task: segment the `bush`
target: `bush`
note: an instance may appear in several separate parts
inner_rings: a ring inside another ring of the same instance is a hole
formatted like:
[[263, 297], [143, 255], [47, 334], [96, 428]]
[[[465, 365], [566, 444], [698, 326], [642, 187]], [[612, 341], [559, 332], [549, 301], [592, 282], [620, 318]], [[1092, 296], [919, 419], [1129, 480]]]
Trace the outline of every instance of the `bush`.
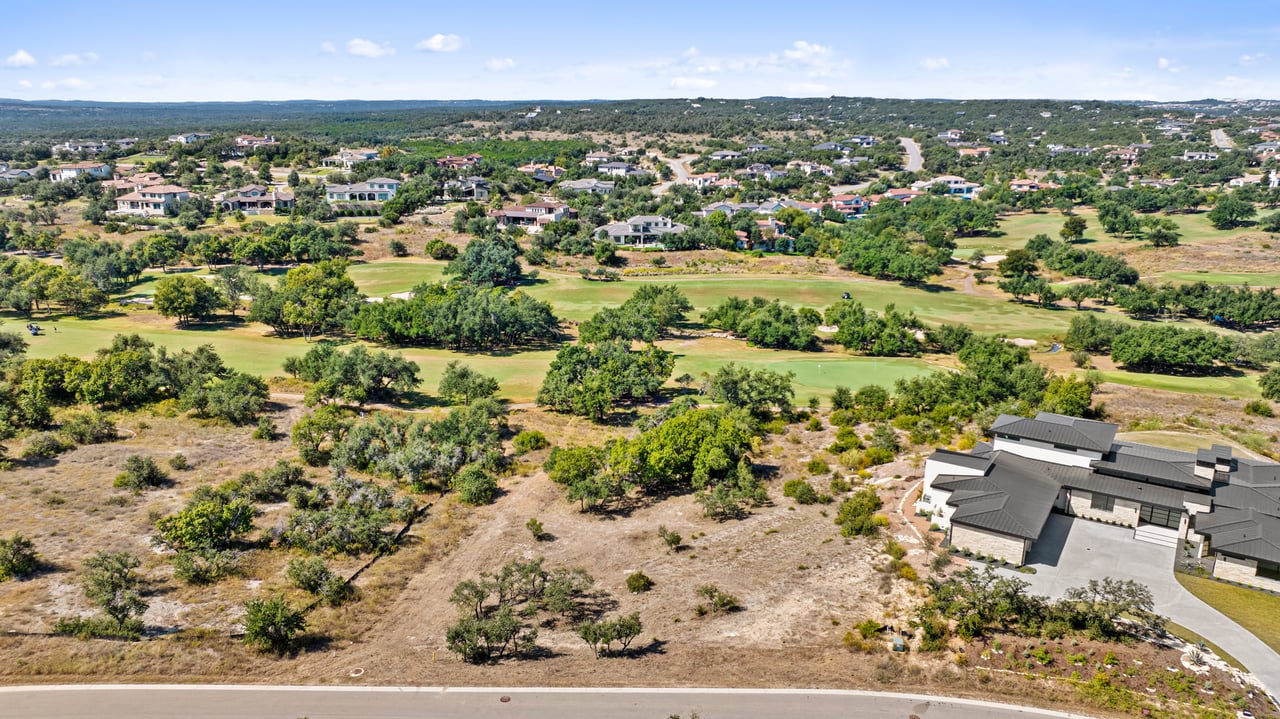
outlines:
[[456, 247], [439, 239], [434, 239], [426, 244], [425, 249], [426, 254], [434, 259], [447, 261], [455, 259], [458, 255], [458, 251]]
[[190, 469], [192, 465], [191, 465], [183, 453], [176, 454], [167, 461], [170, 468], [176, 471], [181, 471]]
[[513, 441], [513, 448], [517, 456], [549, 447], [550, 443], [542, 432], [535, 430], [524, 430], [517, 434]]
[[245, 604], [244, 633], [244, 643], [261, 651], [270, 651], [282, 656], [292, 651], [295, 646], [297, 635], [306, 628], [306, 619], [302, 611], [293, 609], [282, 596], [276, 596], [269, 599], [250, 599]]
[[389, 250], [394, 257], [405, 257], [409, 254], [408, 249], [404, 242], [398, 239], [391, 239], [388, 246]]
[[118, 623], [106, 617], [94, 617], [89, 618], [71, 617], [60, 618], [54, 623], [53, 634], [71, 636], [81, 639], [99, 638], [110, 639], [136, 640], [140, 639], [143, 627], [142, 621], [135, 619], [127, 619], [122, 623]]
[[738, 610], [742, 607], [737, 597], [720, 589], [716, 585], [707, 584], [698, 587], [695, 591], [696, 595], [708, 600], [706, 604], [700, 604], [694, 609], [699, 616], [726, 613]]
[[873, 536], [887, 521], [882, 522], [883, 516], [875, 513], [882, 507], [882, 501], [874, 489], [868, 488], [859, 491], [843, 501], [838, 511], [835, 523], [841, 527], [843, 536]]
[[277, 425], [268, 417], [263, 416], [259, 418], [257, 425], [252, 435], [254, 439], [273, 441], [278, 435]]
[[108, 416], [101, 412], [95, 410], [71, 415], [63, 422], [59, 432], [76, 443], [81, 445], [101, 443], [115, 440], [118, 435], [115, 425]]
[[1274, 417], [1275, 413], [1270, 403], [1264, 400], [1252, 400], [1245, 405], [1244, 410], [1245, 414], [1249, 415], [1265, 417]]
[[174, 559], [174, 577], [190, 584], [200, 585], [209, 584], [236, 573], [239, 569], [240, 552], [228, 550], [204, 550], [198, 551], [180, 551]]
[[636, 594], [649, 591], [654, 585], [653, 580], [642, 572], [638, 571], [628, 576], [626, 580], [626, 585], [629, 592]]
[[296, 587], [310, 594], [318, 594], [326, 583], [335, 576], [321, 557], [310, 557], [309, 558], [289, 560], [286, 570], [286, 577]]
[[669, 549], [678, 551], [682, 542], [682, 536], [674, 531], [669, 530], [664, 526], [660, 525], [657, 531], [659, 536]]
[[54, 457], [63, 452], [73, 449], [74, 445], [61, 438], [58, 434], [51, 432], [39, 432], [28, 436], [25, 440], [21, 454], [23, 460], [46, 459]]
[[451, 483], [454, 490], [458, 492], [459, 500], [466, 504], [474, 506], [489, 504], [494, 498], [497, 488], [497, 481], [478, 464], [471, 464], [463, 468], [454, 478]]
[[806, 430], [812, 432], [821, 431], [824, 426], [820, 418], [816, 416], [810, 418], [806, 426]]
[[889, 449], [878, 447], [870, 447], [863, 454], [863, 460], [867, 466], [875, 466], [892, 462], [895, 456], [894, 452]]
[[830, 466], [823, 460], [815, 458], [810, 460], [806, 465], [806, 470], [812, 475], [822, 475], [830, 473]]
[[170, 482], [168, 475], [158, 466], [152, 458], [139, 455], [130, 455], [125, 462], [125, 471], [118, 475], [113, 483], [115, 487], [128, 489], [136, 492], [162, 486]]
[[1091, 356], [1087, 351], [1081, 350], [1077, 350], [1070, 353], [1070, 358], [1074, 365], [1079, 368], [1088, 368], [1091, 364]]
[[812, 504], [818, 501], [818, 494], [813, 486], [804, 480], [800, 479], [793, 479], [784, 483], [783, 491], [784, 497], [788, 497], [794, 499], [798, 504], [807, 505]]
[[851, 484], [845, 479], [835, 475], [830, 481], [830, 492], [833, 494], [842, 494], [848, 492], [851, 488]]
[[38, 565], [38, 556], [35, 551], [33, 541], [16, 532], [11, 538], [0, 538], [0, 581], [24, 577], [33, 573]]
[[535, 541], [542, 541], [545, 535], [544, 525], [535, 517], [528, 520], [525, 525]]

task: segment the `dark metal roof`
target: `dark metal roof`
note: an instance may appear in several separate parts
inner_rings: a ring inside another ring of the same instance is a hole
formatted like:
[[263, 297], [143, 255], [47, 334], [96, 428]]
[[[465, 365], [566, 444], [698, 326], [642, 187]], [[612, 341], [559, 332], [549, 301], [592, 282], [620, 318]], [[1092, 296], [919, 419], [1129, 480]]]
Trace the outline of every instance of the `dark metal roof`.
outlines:
[[985, 470], [991, 462], [990, 457], [944, 449], [937, 449], [930, 458], [945, 463], [972, 469]]
[[993, 434], [1036, 440], [1056, 445], [1101, 452], [1110, 450], [1118, 425], [1041, 412], [1033, 419], [1001, 414], [990, 428]]
[[1171, 462], [1121, 450], [1106, 454], [1102, 459], [1091, 462], [1091, 466], [1101, 473], [1134, 479], [1146, 483], [1166, 484], [1178, 488], [1205, 491], [1209, 490], [1213, 482], [1212, 478], [1201, 477], [1195, 474], [1193, 462]]
[[1196, 516], [1196, 531], [1209, 537], [1211, 550], [1245, 558], [1280, 563], [1280, 518], [1269, 516], [1253, 509], [1216, 509], [1210, 514]]
[[1037, 539], [1058, 496], [1060, 485], [1051, 475], [1058, 470], [1083, 469], [1063, 467], [1006, 453], [997, 453], [986, 474], [974, 477], [954, 476], [940, 476], [933, 482], [933, 487], [953, 492], [946, 503], [956, 508], [951, 518], [952, 522], [1031, 540]]
[[1159, 485], [1113, 477], [1096, 473], [1087, 473], [1063, 484], [1069, 488], [1086, 491], [1168, 508], [1182, 510], [1185, 501], [1200, 504], [1210, 504], [1210, 496]]

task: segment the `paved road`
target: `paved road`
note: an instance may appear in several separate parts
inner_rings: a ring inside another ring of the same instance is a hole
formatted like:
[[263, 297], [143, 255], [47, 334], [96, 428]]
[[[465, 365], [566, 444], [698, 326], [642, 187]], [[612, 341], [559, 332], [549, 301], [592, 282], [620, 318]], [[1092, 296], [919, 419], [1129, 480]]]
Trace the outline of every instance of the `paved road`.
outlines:
[[1235, 147], [1234, 141], [1228, 136], [1224, 130], [1220, 129], [1215, 129], [1211, 131], [1213, 143], [1219, 148], [1225, 150], [1229, 150]]
[[1090, 578], [1131, 578], [1151, 588], [1158, 613], [1214, 642], [1241, 662], [1275, 695], [1280, 691], [1280, 656], [1252, 634], [1194, 596], [1179, 584], [1173, 574], [1175, 549], [1133, 540], [1133, 529], [1052, 514], [1040, 538], [1028, 557], [1028, 565], [1036, 568], [1036, 574], [1014, 574], [1030, 583], [1032, 592], [1059, 599], [1068, 588], [1085, 585]]
[[1081, 715], [982, 702], [899, 694], [813, 690], [609, 689], [378, 688], [207, 686], [134, 686], [17, 687], [0, 689], [0, 717], [30, 719], [79, 719], [86, 717], [109, 719], [211, 719], [225, 717], [239, 719], [388, 719], [517, 717], [521, 719], [559, 719], [568, 717], [658, 719], [677, 714], [686, 718], [694, 711], [703, 719], [750, 717], [801, 717], [808, 719], [886, 718], [955, 719], [1073, 718]]
[[923, 159], [919, 145], [913, 139], [906, 137], [899, 137], [898, 140], [905, 150], [907, 157], [907, 161], [905, 167], [906, 171], [913, 172], [917, 172], [923, 168]]
[[683, 182], [689, 178], [690, 174], [688, 167], [686, 163], [697, 157], [697, 155], [683, 155], [677, 158], [658, 158], [663, 162], [667, 164], [672, 170], [675, 176], [674, 181], [667, 181], [654, 186], [653, 193], [656, 197], [665, 193], [676, 182]]

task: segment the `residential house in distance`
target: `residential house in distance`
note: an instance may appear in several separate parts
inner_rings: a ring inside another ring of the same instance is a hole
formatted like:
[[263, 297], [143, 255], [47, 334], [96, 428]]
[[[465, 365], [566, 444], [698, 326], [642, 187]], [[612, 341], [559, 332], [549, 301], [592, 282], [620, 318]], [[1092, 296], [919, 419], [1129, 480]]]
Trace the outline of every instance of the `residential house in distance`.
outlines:
[[454, 169], [459, 169], [470, 168], [478, 166], [483, 158], [480, 154], [469, 154], [464, 156], [445, 155], [445, 157], [436, 159], [434, 164], [438, 167]]
[[1219, 153], [1208, 151], [1197, 151], [1185, 150], [1178, 158], [1184, 161], [1216, 161], [1219, 157]]
[[758, 143], [748, 145], [745, 149], [745, 153], [750, 154], [761, 152], [766, 152], [772, 150], [773, 148], [766, 144]]
[[986, 157], [990, 154], [992, 148], [983, 146], [978, 146], [976, 147], [968, 147], [958, 148], [957, 151], [960, 157], [977, 157], [981, 158]]
[[129, 138], [121, 138], [114, 141], [114, 143], [119, 149], [124, 150], [132, 149], [139, 142], [139, 138], [135, 137]]
[[167, 138], [169, 143], [175, 143], [187, 145], [212, 139], [212, 134], [208, 133], [198, 133], [191, 133], [172, 135]]
[[787, 173], [785, 170], [776, 170], [767, 164], [759, 163], [753, 163], [746, 168], [736, 171], [738, 175], [752, 179], [757, 179], [767, 181], [771, 181], [781, 178], [786, 177]]
[[1234, 188], [1243, 187], [1249, 185], [1261, 185], [1265, 176], [1261, 174], [1247, 174], [1240, 177], [1234, 178], [1228, 182], [1228, 186]]
[[188, 189], [173, 185], [152, 185], [115, 198], [117, 207], [114, 213], [145, 216], [157, 216], [164, 215], [176, 210], [177, 205], [192, 196]]
[[894, 188], [885, 191], [884, 193], [877, 195], [870, 195], [867, 199], [873, 206], [884, 201], [896, 201], [904, 205], [906, 205], [916, 198], [928, 194], [920, 190], [905, 188]]
[[70, 181], [83, 175], [95, 179], [109, 179], [112, 175], [111, 166], [105, 163], [90, 161], [66, 164], [50, 170], [50, 180], [56, 182]]
[[602, 163], [609, 162], [612, 158], [612, 154], [607, 151], [601, 150], [588, 152], [581, 164], [583, 166], [593, 166]]
[[848, 151], [850, 147], [838, 142], [825, 142], [812, 146], [811, 150], [818, 151], [832, 151], [844, 153]]
[[971, 182], [962, 177], [951, 175], [943, 175], [927, 180], [917, 181], [911, 185], [911, 189], [922, 192], [926, 192], [935, 185], [943, 185], [946, 189], [946, 194], [971, 199], [976, 192], [982, 188], [980, 184]]
[[847, 219], [852, 219], [862, 216], [870, 206], [870, 203], [860, 195], [853, 194], [834, 195], [830, 200], [830, 206], [833, 210], [842, 214]]
[[1008, 139], [1002, 131], [1001, 131], [991, 133], [986, 136], [987, 141], [992, 145], [997, 146], [1003, 146], [1008, 145]]
[[1061, 155], [1084, 156], [1090, 155], [1095, 149], [1091, 147], [1075, 147], [1052, 143], [1047, 145], [1051, 156], [1054, 157]]
[[783, 209], [787, 208], [798, 209], [812, 215], [816, 216], [820, 214], [821, 210], [824, 205], [821, 203], [805, 202], [787, 199], [779, 199], [775, 198], [761, 202], [754, 212], [764, 215], [771, 215]]
[[216, 199], [217, 204], [225, 212], [233, 213], [238, 212], [248, 215], [287, 213], [291, 211], [295, 203], [294, 195], [286, 190], [257, 184], [253, 184], [223, 194]]
[[111, 149], [111, 144], [106, 142], [75, 140], [70, 140], [51, 147], [51, 153], [52, 157], [67, 156], [76, 156], [80, 155], [93, 156]]
[[845, 144], [854, 147], [859, 147], [868, 148], [873, 147], [878, 144], [879, 139], [873, 136], [868, 136], [856, 135], [846, 140]]
[[1118, 425], [1042, 412], [1032, 419], [1002, 414], [991, 426], [992, 443], [979, 443], [969, 454], [939, 449], [926, 461], [924, 487], [915, 508], [947, 531], [950, 545], [1022, 565], [1052, 512], [1134, 527], [1134, 540], [1175, 547], [1186, 540], [1199, 547], [1200, 557], [1211, 557], [1215, 577], [1280, 592], [1280, 464], [1236, 456], [1230, 447], [1217, 445], [1191, 453], [1115, 439]]
[[565, 173], [566, 169], [553, 164], [535, 163], [528, 163], [517, 168], [517, 171], [535, 178], [536, 179], [544, 178], [557, 179]]
[[322, 159], [321, 164], [326, 167], [339, 167], [345, 169], [349, 169], [363, 162], [379, 159], [380, 155], [378, 150], [370, 148], [361, 148], [351, 149], [343, 148], [337, 153]]
[[689, 185], [699, 189], [704, 189], [713, 186], [720, 178], [720, 174], [713, 172], [690, 174], [681, 184]]
[[616, 188], [616, 182], [591, 178], [585, 178], [576, 180], [568, 180], [560, 182], [558, 187], [574, 192], [589, 192], [602, 195], [611, 193]]
[[9, 169], [6, 165], [4, 169], [0, 169], [0, 184], [10, 184], [15, 183], [21, 180], [28, 179], [34, 176], [32, 171], [24, 169]]
[[389, 178], [380, 177], [370, 179], [359, 183], [326, 185], [326, 199], [332, 203], [376, 203], [385, 202], [394, 198], [401, 184], [400, 180]]
[[279, 144], [275, 138], [271, 135], [260, 137], [249, 135], [240, 135], [235, 138], [235, 146], [246, 152], [251, 151], [259, 147], [275, 145]]
[[728, 218], [740, 212], [756, 212], [759, 208], [758, 204], [749, 202], [743, 203], [738, 203], [726, 201], [717, 201], [704, 206], [694, 214], [702, 217], [706, 217], [718, 211], [724, 213]]
[[709, 158], [713, 160], [722, 161], [735, 160], [744, 157], [743, 153], [732, 150], [725, 149], [716, 151], [710, 154]]
[[963, 137], [963, 131], [956, 129], [949, 129], [938, 134], [936, 137], [943, 140], [950, 141], [960, 141]]
[[807, 176], [815, 174], [819, 174], [829, 177], [834, 175], [834, 170], [829, 166], [820, 163], [798, 160], [792, 160], [785, 165], [789, 169], [795, 169], [803, 173]]
[[1012, 191], [1020, 193], [1036, 192], [1041, 190], [1050, 189], [1056, 189], [1061, 186], [1052, 182], [1029, 179], [1016, 179], [1009, 182], [1009, 186]]
[[666, 217], [657, 215], [633, 216], [624, 222], [608, 224], [596, 229], [595, 234], [598, 238], [602, 235], [616, 244], [635, 247], [651, 247], [662, 246], [662, 237], [683, 232], [688, 228]]
[[451, 200], [472, 200], [478, 202], [486, 202], [490, 196], [490, 183], [484, 178], [476, 176], [471, 176], [460, 179], [446, 181], [443, 188], [445, 198]]
[[519, 226], [528, 228], [530, 232], [540, 231], [541, 227], [549, 223], [569, 218], [576, 214], [575, 210], [562, 203], [547, 201], [542, 201], [521, 206], [499, 209], [487, 213], [489, 217], [494, 219], [499, 227]]
[[599, 164], [595, 167], [597, 173], [615, 177], [624, 177], [642, 174], [645, 172], [627, 162], [619, 161], [612, 161]]

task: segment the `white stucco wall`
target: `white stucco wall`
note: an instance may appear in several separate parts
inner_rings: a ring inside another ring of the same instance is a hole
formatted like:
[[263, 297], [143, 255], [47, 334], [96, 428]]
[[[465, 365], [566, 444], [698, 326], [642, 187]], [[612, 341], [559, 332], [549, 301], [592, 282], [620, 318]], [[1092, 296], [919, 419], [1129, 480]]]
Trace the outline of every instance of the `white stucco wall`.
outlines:
[[951, 528], [950, 541], [952, 545], [962, 550], [967, 550], [990, 557], [998, 558], [1017, 565], [1023, 564], [1027, 542], [1021, 539], [961, 525], [955, 525]]
[[1091, 508], [1092, 494], [1086, 491], [1072, 489], [1070, 503], [1070, 511], [1073, 515], [1085, 518], [1119, 523], [1128, 526], [1136, 527], [1139, 520], [1140, 504], [1134, 501], [1116, 498], [1111, 512]]
[[993, 446], [996, 450], [1003, 451], [1032, 459], [1050, 462], [1063, 465], [1083, 467], [1088, 467], [1091, 461], [1101, 459], [1101, 453], [1084, 450], [1074, 450], [1058, 448], [1049, 443], [1026, 439], [1013, 440], [996, 436], [993, 442]]
[[921, 499], [917, 501], [915, 507], [918, 512], [928, 512], [932, 514], [932, 520], [944, 529], [950, 526], [949, 521], [950, 514], [954, 509], [945, 505], [951, 495], [950, 491], [933, 490], [933, 481], [940, 475], [981, 476], [983, 471], [931, 458], [926, 460], [925, 473], [925, 480], [922, 490]]

